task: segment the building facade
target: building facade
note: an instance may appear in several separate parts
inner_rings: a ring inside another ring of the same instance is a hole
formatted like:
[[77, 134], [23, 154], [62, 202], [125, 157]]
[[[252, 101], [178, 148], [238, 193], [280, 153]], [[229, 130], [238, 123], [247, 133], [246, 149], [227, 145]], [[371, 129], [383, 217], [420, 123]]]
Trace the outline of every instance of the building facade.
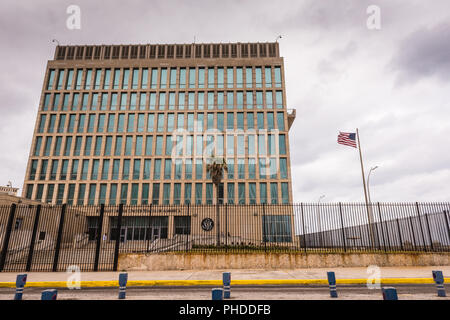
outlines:
[[218, 191], [221, 202], [233, 204], [280, 204], [292, 202], [289, 138], [288, 133], [296, 112], [287, 108], [284, 78], [284, 63], [276, 43], [263, 43], [69, 46], [56, 46], [54, 60], [48, 61], [24, 184], [23, 198], [55, 204], [171, 204], [213, 204], [215, 197], [214, 188], [205, 166], [213, 157], [226, 159], [228, 170]]

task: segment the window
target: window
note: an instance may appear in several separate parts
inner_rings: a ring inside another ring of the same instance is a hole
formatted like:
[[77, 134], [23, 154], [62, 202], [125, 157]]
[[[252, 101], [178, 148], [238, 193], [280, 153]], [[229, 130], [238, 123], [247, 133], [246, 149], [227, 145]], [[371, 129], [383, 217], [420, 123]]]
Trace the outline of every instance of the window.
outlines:
[[189, 88], [195, 88], [196, 78], [195, 80], [196, 73], [196, 69], [191, 67], [190, 69], [189, 67]]
[[248, 178], [251, 179], [256, 179], [256, 160], [253, 158], [249, 158], [248, 161]]
[[270, 183], [270, 188], [271, 204], [277, 204], [278, 202], [278, 187], [277, 183]]
[[228, 175], [228, 179], [234, 179], [234, 171], [235, 173], [234, 159], [232, 158], [228, 159], [227, 158]]
[[245, 183], [238, 183], [238, 203], [241, 204], [245, 204]]
[[265, 81], [266, 87], [270, 88], [271, 86], [272, 88], [272, 84], [271, 67], [269, 66], [267, 66], [263, 69], [265, 69]]
[[168, 204], [170, 203], [170, 193], [171, 189], [170, 187], [170, 183], [164, 183], [163, 188], [163, 204], [167, 205]]
[[115, 184], [111, 184], [110, 189], [109, 204], [114, 205], [116, 204], [117, 192], [117, 184], [113, 183]]
[[109, 170], [110, 160], [108, 159], [104, 159], [103, 162], [101, 178], [103, 180], [108, 180]]
[[149, 194], [149, 185], [148, 183], [144, 183], [143, 185], [142, 183], [142, 193], [141, 204], [146, 205], [148, 204]]
[[192, 184], [190, 183], [186, 183], [185, 186], [184, 198], [184, 202], [185, 204], [189, 204], [191, 203], [192, 191]]
[[145, 69], [142, 69], [141, 87], [143, 89], [147, 89], [148, 83], [148, 68], [143, 68]]
[[133, 180], [137, 180], [140, 179], [140, 172], [141, 160], [139, 159], [134, 159], [133, 168], [133, 174], [132, 178]]
[[227, 67], [227, 87], [229, 88], [233, 88], [234, 84], [234, 71], [233, 67]]
[[184, 235], [189, 235], [191, 232], [191, 217], [189, 216], [175, 216], [174, 219], [175, 230], [174, 233], [176, 236], [177, 234]]
[[217, 70], [218, 74], [217, 85], [218, 88], [224, 88], [224, 68], [218, 68]]
[[179, 87], [182, 88], [186, 88], [186, 68], [180, 68], [180, 78]]
[[128, 184], [121, 184], [120, 201], [121, 204], [126, 204], [127, 200], [128, 192]]
[[283, 102], [282, 91], [276, 91], [276, 107], [279, 108], [283, 108]]
[[116, 137], [115, 148], [115, 154], [113, 155], [117, 156], [120, 156], [122, 153], [122, 140], [123, 140], [122, 136], [118, 136]]
[[242, 88], [243, 86], [243, 71], [242, 67], [237, 67], [236, 70], [236, 87], [238, 88]]
[[243, 158], [239, 158], [237, 161], [238, 167], [238, 179], [245, 179], [245, 160]]
[[38, 137], [37, 136], [36, 141], [34, 152], [34, 156], [38, 156], [40, 155], [40, 151], [42, 142], [42, 137]]
[[105, 71], [105, 75], [103, 85], [103, 89], [107, 90], [107, 88], [108, 90], [110, 86], [111, 70], [112, 69], [106, 69]]
[[205, 86], [205, 68], [201, 67], [198, 70], [198, 88], [204, 88]]
[[256, 183], [250, 183], [248, 184], [249, 188], [249, 203], [252, 204], [256, 204]]
[[130, 74], [130, 70], [128, 69], [124, 69], [122, 82], [122, 89], [128, 89], [129, 78]]
[[244, 130], [244, 114], [242, 112], [238, 112], [237, 115], [237, 129], [240, 130]]
[[214, 88], [215, 80], [214, 75], [215, 77], [215, 74], [214, 67], [210, 67], [209, 69], [208, 67], [208, 88]]
[[272, 91], [266, 91], [266, 107], [270, 109], [274, 108], [273, 107], [273, 98]]
[[227, 193], [228, 203], [230, 204], [234, 204], [235, 200], [235, 192], [234, 183], [228, 183], [227, 186]]
[[196, 183], [195, 186], [195, 204], [202, 204], [202, 183]]
[[138, 201], [139, 184], [135, 183], [132, 184], [131, 193], [131, 200], [130, 204], [133, 205], [137, 205]]
[[262, 68], [260, 67], [256, 67], [255, 70], [255, 82], [256, 88], [262, 88]]
[[50, 69], [47, 83], [47, 90], [51, 90], [53, 89], [53, 85], [55, 76], [55, 71], [54, 69]]
[[246, 67], [246, 87], [248, 88], [252, 88], [252, 67]]
[[79, 160], [75, 160], [77, 159], [73, 160], [72, 165], [71, 175], [70, 180], [77, 180], [78, 176], [78, 172]]
[[160, 71], [160, 88], [167, 88], [167, 68], [161, 68]]
[[159, 204], [160, 188], [160, 187], [159, 183], [155, 183], [153, 184], [152, 197], [152, 204]]
[[206, 183], [206, 204], [213, 204], [213, 184], [211, 183]]
[[192, 179], [192, 159], [186, 159], [185, 162], [185, 179]]
[[277, 87], [281, 87], [281, 67], [275, 67], [275, 86]]
[[263, 204], [267, 204], [267, 184], [265, 183], [260, 183], [260, 203]]
[[45, 115], [41, 115], [38, 129], [38, 133], [43, 133], [45, 128], [46, 119], [46, 115], [44, 114]]
[[52, 163], [50, 175], [50, 180], [56, 180], [58, 168], [58, 165], [59, 161], [57, 160], [53, 160]]
[[284, 155], [286, 154], [286, 147], [285, 134], [280, 134], [279, 137], [279, 154]]
[[195, 161], [196, 179], [201, 180], [199, 179], [203, 179], [203, 164], [201, 159], [196, 159]]
[[77, 205], [83, 205], [84, 203], [84, 199], [86, 190], [86, 186], [85, 184], [81, 184], [79, 185], [78, 196]]
[[286, 215], [265, 215], [262, 222], [263, 234], [263, 242], [292, 242], [291, 229], [291, 223], [290, 216]]

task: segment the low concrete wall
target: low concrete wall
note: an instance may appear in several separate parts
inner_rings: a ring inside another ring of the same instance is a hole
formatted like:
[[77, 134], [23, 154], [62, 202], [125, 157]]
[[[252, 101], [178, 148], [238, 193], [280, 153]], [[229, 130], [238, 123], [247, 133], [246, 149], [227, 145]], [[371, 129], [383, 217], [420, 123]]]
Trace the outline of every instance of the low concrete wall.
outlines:
[[151, 271], [174, 270], [243, 269], [284, 269], [307, 268], [338, 267], [359, 267], [371, 265], [377, 265], [381, 267], [396, 266], [417, 266], [450, 265], [450, 253], [391, 253], [387, 254], [383, 253], [311, 253], [305, 254], [299, 253], [295, 254], [281, 253], [261, 253], [223, 254], [189, 253], [185, 254], [181, 253], [161, 253], [159, 254], [120, 254], [118, 269], [122, 271]]

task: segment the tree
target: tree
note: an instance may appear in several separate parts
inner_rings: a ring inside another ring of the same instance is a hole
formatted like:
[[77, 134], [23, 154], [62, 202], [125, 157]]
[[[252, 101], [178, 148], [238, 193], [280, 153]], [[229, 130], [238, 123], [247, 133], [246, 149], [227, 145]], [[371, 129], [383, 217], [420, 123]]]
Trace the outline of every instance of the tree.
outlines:
[[223, 178], [224, 171], [228, 171], [228, 167], [224, 158], [215, 158], [213, 154], [209, 164], [206, 165], [206, 170], [211, 177], [212, 181], [215, 186], [216, 194], [216, 219], [217, 235], [217, 239], [216, 243], [218, 247], [220, 244], [220, 228], [219, 205], [219, 186]]

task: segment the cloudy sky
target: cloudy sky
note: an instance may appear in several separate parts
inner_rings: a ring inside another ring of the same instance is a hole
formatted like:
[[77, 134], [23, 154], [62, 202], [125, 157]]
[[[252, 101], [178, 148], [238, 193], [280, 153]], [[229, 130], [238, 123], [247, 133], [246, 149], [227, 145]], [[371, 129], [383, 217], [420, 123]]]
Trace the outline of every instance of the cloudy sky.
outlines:
[[[325, 195], [324, 201], [346, 201], [359, 202], [364, 200], [359, 157], [356, 149], [336, 144], [338, 131], [349, 132], [359, 128], [366, 174], [372, 166], [380, 166], [371, 175], [370, 188], [372, 201], [449, 201], [450, 195], [450, 2], [446, 0], [421, 1], [411, 0], [270, 1], [261, 0], [243, 1], [215, 0], [195, 1], [137, 1], [25, 1], [3, 0], [0, 5], [1, 72], [0, 77], [0, 186], [11, 180], [14, 186], [22, 187], [47, 60], [52, 59], [54, 50], [53, 38], [64, 44], [190, 43], [196, 38], [196, 42], [260, 42], [273, 41], [281, 34], [280, 48], [285, 64], [288, 108], [297, 109], [297, 117], [290, 133], [293, 192], [295, 202], [316, 202], [321, 195]], [[67, 7], [73, 4], [81, 8], [81, 30], [70, 30], [66, 27]], [[366, 22], [373, 14], [366, 11], [371, 4], [380, 8], [380, 29], [369, 29]]]

